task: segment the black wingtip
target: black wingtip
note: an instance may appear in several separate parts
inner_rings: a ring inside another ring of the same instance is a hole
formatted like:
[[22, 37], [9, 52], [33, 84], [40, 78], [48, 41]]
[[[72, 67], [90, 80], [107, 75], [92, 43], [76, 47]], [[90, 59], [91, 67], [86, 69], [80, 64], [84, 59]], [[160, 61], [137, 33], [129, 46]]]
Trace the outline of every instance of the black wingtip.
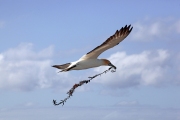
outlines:
[[[127, 28], [129, 29], [129, 32], [131, 32], [133, 28], [130, 23]], [[126, 24], [125, 28], [127, 26]]]
[[127, 28], [127, 26], [126, 24], [124, 28]]
[[132, 26], [131, 29], [129, 31], [131, 32], [133, 28]]
[[132, 24], [128, 25], [128, 29], [132, 26], [130, 25]]

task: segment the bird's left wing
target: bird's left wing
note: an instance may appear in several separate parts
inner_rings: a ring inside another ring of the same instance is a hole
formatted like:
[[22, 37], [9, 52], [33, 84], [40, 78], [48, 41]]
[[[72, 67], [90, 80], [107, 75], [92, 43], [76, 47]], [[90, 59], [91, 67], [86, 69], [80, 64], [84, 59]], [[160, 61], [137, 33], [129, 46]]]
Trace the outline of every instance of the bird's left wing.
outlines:
[[85, 55], [80, 58], [81, 60], [86, 59], [96, 59], [100, 54], [106, 50], [111, 48], [117, 45], [122, 41], [129, 35], [133, 28], [133, 26], [132, 28], [130, 24], [129, 26], [125, 25], [127, 26], [121, 28], [121, 29], [116, 31], [114, 35], [111, 36], [104, 42], [99, 46], [98, 46], [89, 52]]

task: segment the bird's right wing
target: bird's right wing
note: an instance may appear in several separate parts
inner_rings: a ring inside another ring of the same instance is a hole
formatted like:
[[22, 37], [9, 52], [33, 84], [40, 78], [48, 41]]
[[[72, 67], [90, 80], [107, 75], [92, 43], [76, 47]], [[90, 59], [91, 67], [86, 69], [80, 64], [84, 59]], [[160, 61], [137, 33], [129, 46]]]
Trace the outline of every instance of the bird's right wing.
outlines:
[[122, 41], [129, 35], [133, 28], [133, 26], [132, 28], [130, 24], [129, 26], [125, 25], [127, 26], [121, 28], [121, 29], [116, 31], [114, 35], [110, 36], [107, 40], [100, 45], [95, 48], [89, 52], [85, 55], [80, 58], [81, 60], [90, 59], [96, 59], [100, 54], [108, 49], [109, 49], [117, 45]]

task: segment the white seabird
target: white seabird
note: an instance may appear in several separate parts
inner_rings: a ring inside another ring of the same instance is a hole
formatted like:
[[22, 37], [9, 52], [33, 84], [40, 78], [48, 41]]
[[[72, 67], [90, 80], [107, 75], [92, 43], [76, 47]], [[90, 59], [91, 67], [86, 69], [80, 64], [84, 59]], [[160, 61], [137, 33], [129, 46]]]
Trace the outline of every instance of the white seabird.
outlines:
[[86, 54], [84, 55], [78, 60], [74, 62], [64, 64], [60, 65], [55, 65], [51, 66], [60, 69], [62, 70], [59, 72], [63, 72], [73, 70], [81, 70], [95, 67], [104, 66], [111, 66], [115, 68], [116, 70], [116, 68], [109, 60], [105, 59], [97, 59], [97, 58], [100, 54], [108, 49], [109, 49], [117, 45], [122, 41], [129, 35], [133, 28], [130, 24], [129, 26], [125, 25], [127, 26], [121, 28], [121, 29], [116, 31], [114, 35], [111, 36], [104, 42], [99, 46], [98, 46]]

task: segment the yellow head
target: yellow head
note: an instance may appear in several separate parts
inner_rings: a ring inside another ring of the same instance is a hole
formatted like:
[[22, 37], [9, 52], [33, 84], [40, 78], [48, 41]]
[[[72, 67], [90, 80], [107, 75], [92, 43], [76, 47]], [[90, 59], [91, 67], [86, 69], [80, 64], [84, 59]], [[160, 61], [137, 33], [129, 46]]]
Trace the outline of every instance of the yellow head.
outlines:
[[116, 68], [109, 60], [105, 59], [100, 59], [103, 61], [103, 65], [107, 66], [111, 66], [115, 68], [116, 70]]
[[108, 66], [110, 66], [108, 65], [112, 63], [108, 60], [106, 59], [100, 59], [103, 61], [103, 65]]

